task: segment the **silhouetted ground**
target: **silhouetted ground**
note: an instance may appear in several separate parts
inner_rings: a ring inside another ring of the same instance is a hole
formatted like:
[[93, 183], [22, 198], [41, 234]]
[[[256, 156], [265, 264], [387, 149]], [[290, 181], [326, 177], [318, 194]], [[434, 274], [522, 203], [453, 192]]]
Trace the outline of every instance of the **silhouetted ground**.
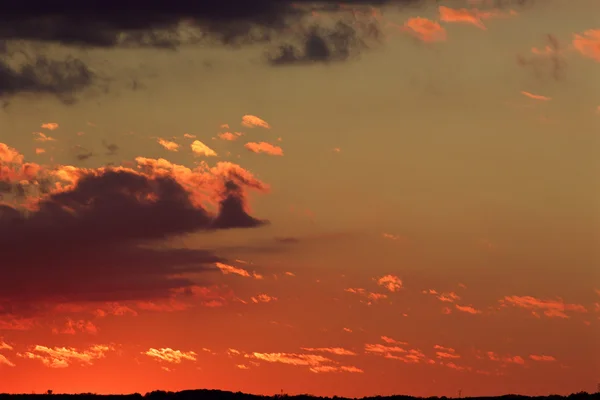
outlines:
[[[126, 395], [98, 395], [90, 393], [76, 394], [54, 394], [50, 392], [43, 394], [0, 394], [0, 400], [47, 400], [51, 396], [53, 400], [264, 400], [268, 399], [279, 400], [283, 398], [287, 400], [344, 400], [349, 398], [334, 396], [333, 398], [308, 395], [282, 395], [266, 396], [247, 394], [239, 392], [231, 392], [216, 390], [187, 390], [178, 392], [153, 391], [142, 395], [138, 393]], [[463, 397], [463, 399], [476, 400], [578, 400], [600, 400], [600, 392], [591, 394], [583, 391], [566, 396], [555, 395], [545, 396], [534, 396], [508, 395], [492, 397]], [[413, 399], [442, 400], [451, 400], [445, 396], [439, 397], [427, 397], [429, 398], [396, 395], [394, 396], [378, 396], [364, 397], [360, 400], [409, 400]]]

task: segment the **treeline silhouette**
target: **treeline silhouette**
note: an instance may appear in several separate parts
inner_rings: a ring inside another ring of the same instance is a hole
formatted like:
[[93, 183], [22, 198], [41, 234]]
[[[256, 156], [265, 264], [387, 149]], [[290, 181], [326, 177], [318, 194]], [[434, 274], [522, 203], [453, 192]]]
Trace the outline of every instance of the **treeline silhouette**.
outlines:
[[[54, 400], [264, 400], [268, 399], [279, 400], [316, 400], [351, 400], [348, 398], [335, 396], [331, 397], [322, 397], [305, 394], [297, 395], [278, 394], [271, 396], [247, 394], [245, 393], [203, 389], [205, 390], [187, 390], [175, 392], [157, 390], [142, 395], [138, 393], [123, 395], [99, 395], [92, 393], [70, 394], [55, 394], [50, 390], [43, 394], [0, 394], [0, 400], [47, 400], [49, 396]], [[563, 396], [559, 395], [539, 396], [526, 396], [510, 394], [492, 397], [462, 397], [472, 400], [568, 400], [600, 400], [600, 392], [594, 393], [581, 392]], [[359, 400], [412, 400], [416, 399], [425, 400], [447, 400], [454, 399], [445, 396], [439, 397], [417, 397], [400, 395], [392, 396], [376, 396], [364, 397]]]

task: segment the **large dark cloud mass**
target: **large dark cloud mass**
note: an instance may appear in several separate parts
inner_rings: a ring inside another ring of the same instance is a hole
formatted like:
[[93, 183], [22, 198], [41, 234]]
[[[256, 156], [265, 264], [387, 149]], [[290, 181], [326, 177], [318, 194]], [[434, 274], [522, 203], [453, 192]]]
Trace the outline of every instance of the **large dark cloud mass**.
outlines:
[[[365, 48], [365, 39], [378, 35], [377, 20], [366, 23], [348, 23], [348, 13], [343, 17], [339, 12], [371, 7], [389, 6], [400, 7], [437, 3], [441, 0], [200, 0], [194, 1], [182, 0], [112, 1], [90, 0], [59, 0], [44, 2], [24, 0], [0, 2], [0, 99], [22, 93], [54, 95], [66, 103], [74, 103], [77, 93], [92, 85], [97, 78], [90, 68], [79, 59], [50, 59], [45, 55], [33, 54], [28, 61], [17, 66], [10, 64], [7, 43], [31, 42], [40, 44], [58, 44], [75, 48], [150, 47], [174, 49], [183, 44], [205, 44], [236, 46], [261, 42], [272, 44], [276, 50], [268, 53], [267, 60], [271, 65], [307, 64], [317, 62], [345, 61]], [[327, 27], [315, 24], [311, 29], [300, 28], [304, 18], [314, 12], [336, 15], [340, 23]], [[533, 0], [494, 0], [494, 6], [527, 4]]]
[[[267, 222], [250, 216], [245, 205], [247, 188], [264, 190], [266, 186], [236, 164], [223, 163], [210, 170], [191, 170], [169, 163], [165, 160], [138, 159], [138, 170], [123, 168], [105, 168], [92, 170], [63, 167], [48, 169], [24, 161], [16, 151], [0, 143], [0, 193], [4, 194], [5, 202], [0, 204], [0, 315], [4, 304], [11, 304], [11, 310], [28, 308], [39, 302], [115, 301], [149, 299], [167, 297], [174, 290], [198, 284], [189, 278], [189, 274], [216, 270], [213, 263], [227, 261], [207, 250], [156, 248], [157, 240], [188, 233], [236, 228], [256, 228]], [[204, 206], [207, 201], [215, 206]]]

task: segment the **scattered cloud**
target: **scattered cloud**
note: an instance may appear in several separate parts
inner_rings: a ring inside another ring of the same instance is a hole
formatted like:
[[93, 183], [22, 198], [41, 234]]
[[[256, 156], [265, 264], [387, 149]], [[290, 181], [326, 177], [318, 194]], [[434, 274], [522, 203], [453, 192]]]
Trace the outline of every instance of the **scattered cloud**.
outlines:
[[403, 284], [401, 279], [396, 276], [392, 275], [386, 275], [377, 279], [377, 284], [385, 288], [391, 292], [396, 292], [402, 289]]
[[179, 350], [174, 350], [170, 348], [151, 348], [145, 352], [141, 353], [159, 361], [171, 363], [176, 364], [180, 364], [183, 360], [196, 361], [197, 355], [194, 351], [183, 352]]
[[234, 141], [238, 139], [239, 137], [243, 135], [243, 133], [239, 132], [223, 132], [216, 135], [221, 139], [227, 141]]
[[464, 305], [455, 304], [455, 308], [460, 311], [465, 313], [472, 314], [480, 314], [483, 312], [482, 311], [477, 309], [472, 306], [468, 305]]
[[175, 142], [160, 138], [158, 138], [157, 141], [161, 146], [170, 151], [177, 152], [180, 146], [180, 145]]
[[29, 352], [21, 353], [17, 353], [18, 356], [29, 359], [35, 359], [39, 360], [46, 366], [52, 368], [65, 368], [74, 363], [88, 365], [92, 365], [94, 361], [105, 357], [106, 353], [115, 350], [114, 346], [108, 345], [95, 345], [81, 351], [71, 347], [49, 347], [38, 345], [34, 345]]
[[269, 123], [258, 117], [253, 115], [244, 115], [242, 118], [242, 125], [250, 128], [257, 127], [261, 127], [266, 129], [270, 129], [271, 127]]
[[444, 6], [439, 6], [440, 20], [446, 22], [454, 22], [471, 24], [481, 29], [485, 30], [487, 29], [483, 22], [486, 19], [511, 16], [516, 14], [512, 9], [509, 13], [505, 13], [498, 10], [491, 10], [481, 11], [477, 9], [468, 9], [464, 8], [456, 9]]
[[235, 267], [231, 265], [220, 262], [214, 263], [224, 275], [231, 274], [238, 275], [244, 277], [252, 277], [256, 279], [263, 279], [262, 275], [255, 273], [257, 272], [250, 273], [246, 270], [242, 268]]
[[53, 329], [53, 333], [58, 334], [57, 333], [74, 335], [78, 332], [82, 332], [86, 333], [95, 334], [98, 332], [98, 328], [94, 324], [92, 321], [78, 320], [76, 321], [69, 318], [62, 329], [56, 328]]
[[266, 303], [274, 301], [278, 300], [277, 299], [276, 297], [273, 297], [266, 294], [259, 294], [259, 295], [251, 297], [251, 301], [255, 303]]
[[217, 156], [217, 153], [213, 150], [200, 141], [199, 140], [195, 140], [190, 146], [194, 154], [201, 156], [205, 156], [209, 157], [213, 156]]
[[55, 130], [60, 126], [58, 125], [60, 124], [51, 122], [49, 123], [43, 123], [41, 126], [41, 128], [46, 129], [51, 131]]
[[434, 42], [445, 41], [447, 38], [447, 31], [436, 21], [421, 17], [414, 17], [407, 20], [402, 29], [403, 30], [408, 32], [412, 35], [424, 42]]
[[257, 153], [263, 153], [276, 156], [283, 156], [283, 151], [281, 147], [273, 145], [269, 143], [265, 142], [249, 142], [244, 145], [245, 148], [252, 152]]
[[323, 348], [303, 348], [301, 349], [310, 352], [319, 352], [332, 354], [337, 355], [353, 356], [358, 355], [354, 352], [340, 347], [327, 347]]
[[546, 355], [530, 355], [529, 357], [530, 359], [535, 361], [550, 362], [556, 361], [555, 357]]
[[560, 318], [570, 318], [565, 312], [570, 311], [581, 313], [586, 313], [587, 309], [583, 306], [578, 304], [571, 304], [565, 303], [562, 299], [550, 300], [539, 299], [532, 296], [506, 296], [499, 302], [504, 306], [510, 305], [516, 307], [523, 308], [531, 311], [534, 316], [539, 317], [539, 312], [541, 312], [547, 317], [551, 318], [555, 317]]
[[581, 34], [575, 34], [573, 38], [572, 43], [574, 47], [580, 54], [584, 56], [592, 59], [600, 63], [600, 29], [591, 29], [587, 30]]
[[49, 136], [48, 136], [41, 132], [34, 132], [33, 134], [37, 136], [35, 140], [41, 142], [54, 141], [57, 140], [53, 138]]

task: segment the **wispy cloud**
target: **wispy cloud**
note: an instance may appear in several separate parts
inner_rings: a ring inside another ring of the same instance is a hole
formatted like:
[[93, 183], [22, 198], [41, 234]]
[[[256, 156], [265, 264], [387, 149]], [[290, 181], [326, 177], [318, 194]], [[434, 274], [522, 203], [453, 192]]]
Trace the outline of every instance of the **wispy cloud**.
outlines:
[[52, 368], [65, 368], [74, 363], [78, 363], [88, 365], [92, 365], [94, 361], [105, 357], [106, 353], [116, 349], [110, 345], [95, 345], [81, 351], [71, 347], [50, 347], [35, 345], [30, 351], [23, 353], [18, 353], [17, 355], [24, 358], [40, 360], [45, 366]]
[[183, 352], [179, 350], [175, 350], [171, 348], [150, 348], [150, 349], [142, 353], [143, 354], [160, 361], [176, 364], [180, 364], [183, 360], [196, 361], [198, 355], [193, 351]]

